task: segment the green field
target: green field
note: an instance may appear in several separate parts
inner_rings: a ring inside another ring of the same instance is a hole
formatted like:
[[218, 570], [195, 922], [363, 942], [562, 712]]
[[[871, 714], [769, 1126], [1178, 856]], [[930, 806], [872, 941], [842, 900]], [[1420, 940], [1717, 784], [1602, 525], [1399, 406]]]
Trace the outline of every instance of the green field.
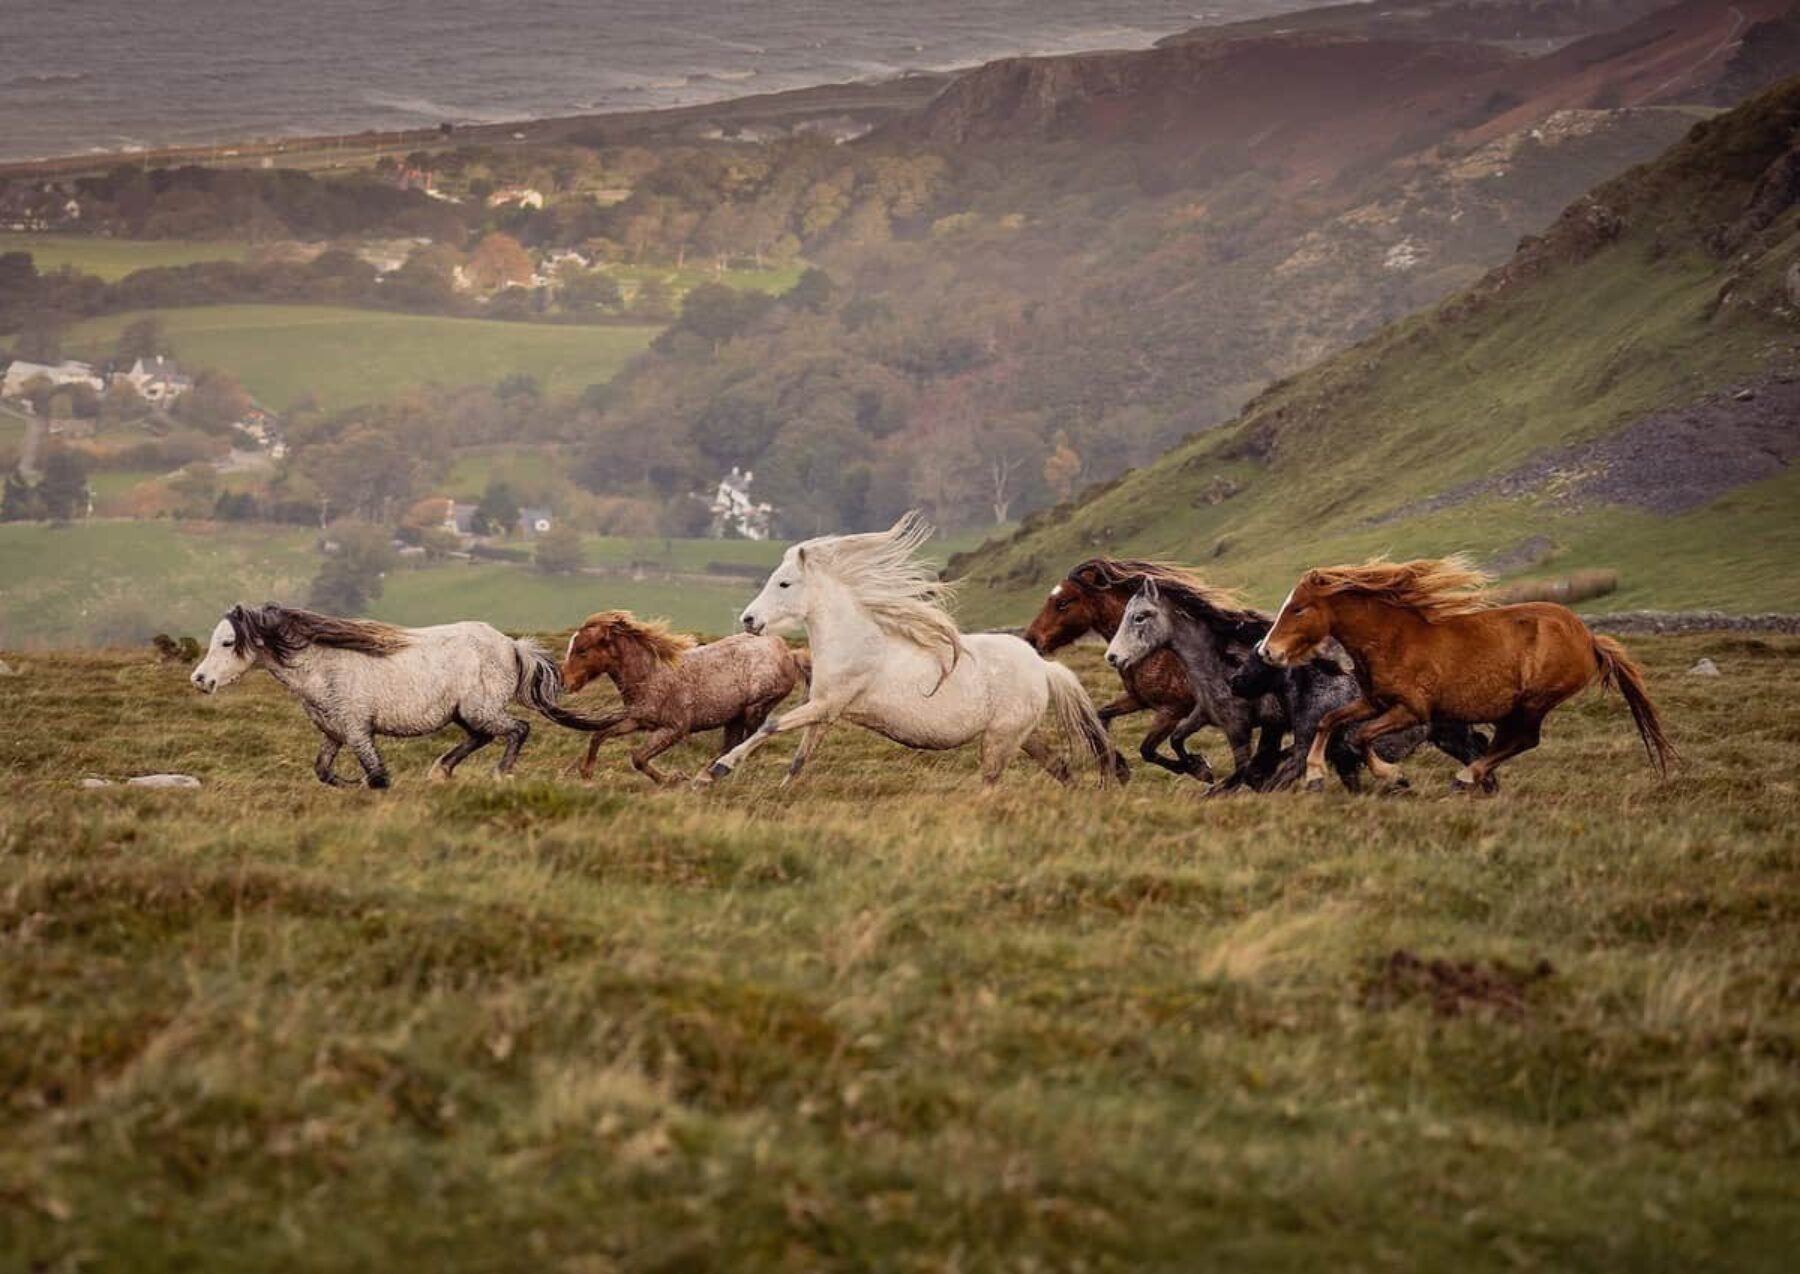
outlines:
[[[23, 524], [0, 524], [0, 645], [35, 648], [113, 643], [132, 645], [158, 631], [204, 637], [224, 610], [237, 601], [303, 602], [320, 560], [311, 528], [101, 519], [63, 527]], [[784, 548], [768, 542], [587, 537], [587, 565], [622, 572], [637, 562], [650, 571], [644, 580], [617, 574], [546, 577], [521, 564], [483, 563], [403, 567], [390, 572], [373, 615], [414, 626], [476, 617], [511, 630], [570, 627], [596, 609], [621, 608], [670, 619], [680, 628], [706, 633], [733, 631], [740, 611], [760, 586], [760, 578], [722, 575], [700, 580], [713, 562], [773, 568]], [[103, 471], [95, 477], [104, 497], [113, 497], [150, 474]], [[951, 537], [942, 553], [967, 542]]]
[[[551, 393], [572, 393], [612, 377], [625, 361], [646, 347], [659, 329], [646, 326], [570, 326], [424, 316], [322, 306], [230, 305], [156, 311], [181, 362], [192, 367], [215, 367], [231, 372], [258, 398], [279, 411], [310, 391], [327, 408], [389, 398], [413, 385], [492, 384], [513, 373], [530, 373]], [[144, 313], [132, 312], [88, 320], [72, 328], [65, 343], [72, 356], [102, 357], [109, 353], [123, 328]]]
[[[921, 757], [844, 725], [826, 738], [799, 787], [780, 791], [786, 740], [710, 793], [648, 789], [613, 748], [592, 786], [559, 777], [581, 740], [540, 722], [514, 783], [496, 784], [479, 754], [448, 787], [422, 781], [441, 739], [387, 745], [391, 792], [325, 790], [309, 774], [316, 737], [294, 702], [260, 674], [210, 700], [190, 690], [186, 668], [128, 655], [5, 656], [24, 673], [0, 680], [0, 935], [0, 1265], [10, 1269], [587, 1271], [1082, 1270], [1787, 1271], [1800, 1230], [1800, 832], [1792, 816], [1800, 749], [1800, 640], [1740, 635], [1633, 641], [1689, 765], [1663, 786], [1651, 779], [1619, 700], [1591, 693], [1553, 716], [1545, 747], [1509, 766], [1497, 800], [1450, 797], [1440, 757], [1413, 759], [1413, 796], [1198, 798], [1192, 782], [1141, 771], [1124, 791], [1067, 790], [1017, 766], [985, 797], [968, 753]], [[161, 770], [198, 774], [201, 791], [80, 790], [77, 779]], [[1456, 972], [1460, 960], [1507, 966], [1487, 980]], [[1719, 679], [1681, 675], [1701, 655], [1719, 663]], [[696, 744], [671, 756], [689, 770], [708, 755]]]
[[179, 266], [214, 260], [244, 260], [249, 245], [238, 241], [163, 240], [132, 240], [90, 236], [0, 231], [0, 253], [23, 251], [31, 254], [40, 273], [67, 266], [112, 282], [141, 269]]

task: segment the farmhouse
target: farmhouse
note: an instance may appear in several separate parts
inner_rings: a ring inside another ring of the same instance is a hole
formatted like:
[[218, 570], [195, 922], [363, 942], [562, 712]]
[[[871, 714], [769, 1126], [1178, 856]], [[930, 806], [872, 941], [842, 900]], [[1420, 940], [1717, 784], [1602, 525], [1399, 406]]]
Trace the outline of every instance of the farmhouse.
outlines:
[[87, 384], [98, 392], [105, 388], [103, 383], [90, 364], [69, 359], [56, 364], [44, 364], [15, 359], [7, 367], [0, 385], [0, 397], [15, 398], [23, 396], [28, 385], [37, 379], [44, 379], [57, 386]]
[[153, 404], [164, 405], [175, 401], [191, 388], [191, 379], [182, 373], [172, 359], [160, 355], [149, 358], [139, 357], [128, 372], [123, 373], [123, 378], [133, 386], [145, 400]]
[[522, 535], [529, 538], [545, 534], [551, 529], [553, 524], [551, 511], [547, 508], [531, 507], [521, 507], [518, 526]]
[[486, 203], [489, 208], [512, 206], [541, 210], [545, 203], [543, 194], [534, 188], [524, 187], [506, 187], [495, 190], [487, 198]]

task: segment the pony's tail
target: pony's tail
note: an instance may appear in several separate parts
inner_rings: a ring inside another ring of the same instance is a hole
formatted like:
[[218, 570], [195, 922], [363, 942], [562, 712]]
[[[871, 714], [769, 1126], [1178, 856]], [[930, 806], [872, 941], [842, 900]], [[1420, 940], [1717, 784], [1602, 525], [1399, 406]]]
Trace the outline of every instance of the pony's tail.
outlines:
[[608, 721], [573, 712], [561, 706], [558, 702], [564, 687], [561, 671], [555, 660], [531, 639], [520, 639], [513, 642], [518, 663], [519, 679], [514, 699], [555, 723], [568, 728], [590, 732], [608, 728]]
[[1044, 659], [1051, 704], [1064, 738], [1071, 745], [1078, 745], [1095, 763], [1103, 782], [1110, 778], [1122, 783], [1129, 781], [1129, 768], [1113, 746], [1098, 713], [1076, 674], [1065, 665]]
[[1657, 709], [1648, 694], [1642, 672], [1619, 642], [1610, 637], [1596, 634], [1592, 638], [1603, 687], [1617, 687], [1630, 709], [1650, 761], [1660, 777], [1666, 777], [1670, 766], [1681, 761], [1680, 753], [1664, 732]]

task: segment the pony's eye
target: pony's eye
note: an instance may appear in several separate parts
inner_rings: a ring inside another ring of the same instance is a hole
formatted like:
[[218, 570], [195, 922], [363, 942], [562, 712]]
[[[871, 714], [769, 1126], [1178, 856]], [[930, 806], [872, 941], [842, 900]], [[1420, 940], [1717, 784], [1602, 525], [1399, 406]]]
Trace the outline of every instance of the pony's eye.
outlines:
[[233, 647], [235, 643], [233, 639], [227, 639], [221, 642], [222, 648], [228, 649]]
[[1289, 611], [1290, 615], [1297, 616], [1306, 612], [1306, 606], [1290, 606]]
[[779, 588], [786, 589], [790, 587], [790, 581], [779, 581]]

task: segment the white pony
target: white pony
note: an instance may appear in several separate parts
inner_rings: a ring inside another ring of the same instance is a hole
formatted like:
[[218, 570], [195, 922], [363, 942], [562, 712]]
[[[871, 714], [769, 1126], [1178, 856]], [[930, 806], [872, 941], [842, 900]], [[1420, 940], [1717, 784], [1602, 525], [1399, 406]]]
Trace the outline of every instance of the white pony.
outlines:
[[694, 780], [699, 785], [724, 777], [777, 734], [805, 730], [783, 785], [797, 777], [826, 728], [843, 719], [914, 749], [947, 750], [980, 739], [982, 779], [991, 786], [1020, 749], [1060, 780], [1069, 782], [1069, 765], [1037, 729], [1047, 710], [1055, 710], [1066, 744], [1074, 743], [1122, 781], [1128, 775], [1076, 674], [1062, 664], [1046, 661], [1019, 637], [1003, 634], [962, 634], [942, 606], [949, 590], [914, 553], [932, 533], [929, 526], [910, 512], [886, 532], [819, 538], [791, 547], [741, 619], [751, 634], [796, 625], [806, 628], [814, 673], [808, 702], [766, 722]]
[[593, 723], [556, 706], [562, 684], [558, 665], [530, 640], [513, 640], [486, 624], [473, 621], [411, 630], [373, 621], [338, 618], [270, 604], [260, 607], [235, 606], [214, 628], [208, 653], [190, 676], [194, 685], [209, 695], [261, 666], [299, 699], [324, 739], [313, 765], [319, 780], [334, 786], [355, 785], [332, 771], [339, 750], [348, 745], [361, 765], [370, 788], [388, 788], [390, 780], [373, 738], [427, 736], [454, 722], [469, 736], [434, 761], [428, 777], [447, 780], [461, 760], [499, 736], [507, 740], [496, 773], [509, 775], [531, 727], [505, 710], [515, 700], [562, 724], [583, 728]]

